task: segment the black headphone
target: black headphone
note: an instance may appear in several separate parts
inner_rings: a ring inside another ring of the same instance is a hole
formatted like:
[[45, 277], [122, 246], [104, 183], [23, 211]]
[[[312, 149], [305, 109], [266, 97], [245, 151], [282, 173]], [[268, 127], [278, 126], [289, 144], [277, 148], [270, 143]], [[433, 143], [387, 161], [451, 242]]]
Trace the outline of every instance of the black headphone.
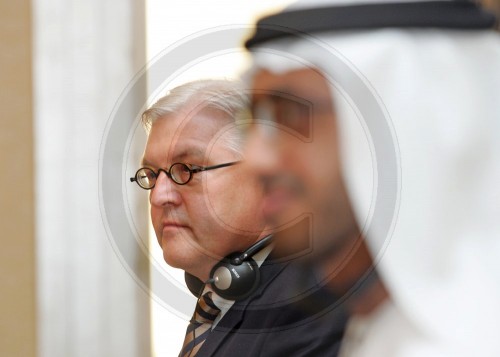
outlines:
[[230, 254], [216, 264], [211, 271], [208, 280], [204, 283], [199, 279], [192, 275], [186, 272], [185, 277], [186, 283], [190, 291], [197, 297], [202, 290], [205, 284], [209, 284], [215, 293], [224, 299], [237, 301], [246, 298], [255, 291], [259, 284], [260, 280], [260, 274], [258, 265], [252, 257], [271, 243], [272, 243], [272, 235], [268, 235], [257, 242], [250, 247], [244, 252], [235, 252]]

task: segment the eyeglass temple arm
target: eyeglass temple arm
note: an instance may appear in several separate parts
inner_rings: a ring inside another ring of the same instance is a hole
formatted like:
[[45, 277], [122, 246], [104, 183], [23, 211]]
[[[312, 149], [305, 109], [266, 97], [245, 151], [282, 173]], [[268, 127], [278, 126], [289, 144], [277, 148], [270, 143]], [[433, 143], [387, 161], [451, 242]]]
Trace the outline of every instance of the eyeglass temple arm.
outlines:
[[[130, 182], [138, 182], [137, 178], [134, 176], [135, 177], [130, 177]], [[158, 173], [162, 170], [160, 169], [161, 170], [157, 173], [160, 174]], [[167, 175], [168, 176], [169, 176], [168, 172]], [[167, 172], [164, 170], [163, 170], [163, 171]]]
[[193, 173], [204, 171], [211, 170], [224, 167], [231, 166], [239, 163], [241, 161], [236, 161], [232, 162], [211, 166], [203, 167], [198, 167], [195, 169], [193, 169]]

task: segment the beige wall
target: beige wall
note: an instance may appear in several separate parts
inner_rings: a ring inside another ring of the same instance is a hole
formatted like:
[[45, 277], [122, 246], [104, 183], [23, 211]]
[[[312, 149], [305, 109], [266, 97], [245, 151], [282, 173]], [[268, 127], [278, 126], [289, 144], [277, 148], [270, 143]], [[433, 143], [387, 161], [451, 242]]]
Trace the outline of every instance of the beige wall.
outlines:
[[1, 110], [0, 127], [0, 220], [1, 224], [0, 273], [1, 279], [0, 322], [0, 356], [34, 356], [36, 349], [36, 330], [34, 252], [34, 225], [33, 132], [31, 38], [31, 9], [29, 0], [0, 1], [0, 63], [1, 83], [0, 106]]

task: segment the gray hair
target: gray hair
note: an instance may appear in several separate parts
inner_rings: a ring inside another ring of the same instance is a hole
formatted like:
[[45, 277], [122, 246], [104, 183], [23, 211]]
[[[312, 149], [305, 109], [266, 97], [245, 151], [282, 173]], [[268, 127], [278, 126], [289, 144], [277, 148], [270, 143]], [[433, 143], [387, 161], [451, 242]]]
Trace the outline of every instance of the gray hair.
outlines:
[[[198, 110], [209, 108], [218, 110], [234, 120], [236, 124], [245, 122], [250, 118], [249, 113], [249, 100], [248, 95], [244, 92], [241, 84], [237, 81], [213, 79], [205, 79], [186, 83], [174, 88], [161, 98], [142, 114], [142, 122], [147, 131], [149, 130], [155, 121], [167, 115], [178, 113], [185, 109], [195, 108]], [[227, 141], [228, 147], [237, 153], [241, 156], [243, 147], [243, 134], [241, 125], [235, 125], [236, 129], [229, 137]]]

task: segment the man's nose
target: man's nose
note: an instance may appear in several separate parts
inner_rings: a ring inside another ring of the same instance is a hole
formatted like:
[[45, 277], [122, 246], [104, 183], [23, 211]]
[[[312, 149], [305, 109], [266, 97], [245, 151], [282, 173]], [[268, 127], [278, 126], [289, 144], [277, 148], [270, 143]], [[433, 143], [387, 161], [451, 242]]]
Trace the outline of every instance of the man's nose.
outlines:
[[281, 146], [277, 137], [279, 136], [278, 129], [274, 123], [267, 121], [253, 123], [245, 145], [245, 161], [257, 175], [264, 176], [274, 175], [279, 169], [281, 152]]
[[150, 201], [151, 205], [156, 206], [176, 205], [180, 204], [181, 200], [181, 196], [178, 190], [179, 189], [179, 185], [175, 183], [169, 178], [165, 172], [160, 172], [156, 180], [155, 187], [151, 190], [150, 197]]

